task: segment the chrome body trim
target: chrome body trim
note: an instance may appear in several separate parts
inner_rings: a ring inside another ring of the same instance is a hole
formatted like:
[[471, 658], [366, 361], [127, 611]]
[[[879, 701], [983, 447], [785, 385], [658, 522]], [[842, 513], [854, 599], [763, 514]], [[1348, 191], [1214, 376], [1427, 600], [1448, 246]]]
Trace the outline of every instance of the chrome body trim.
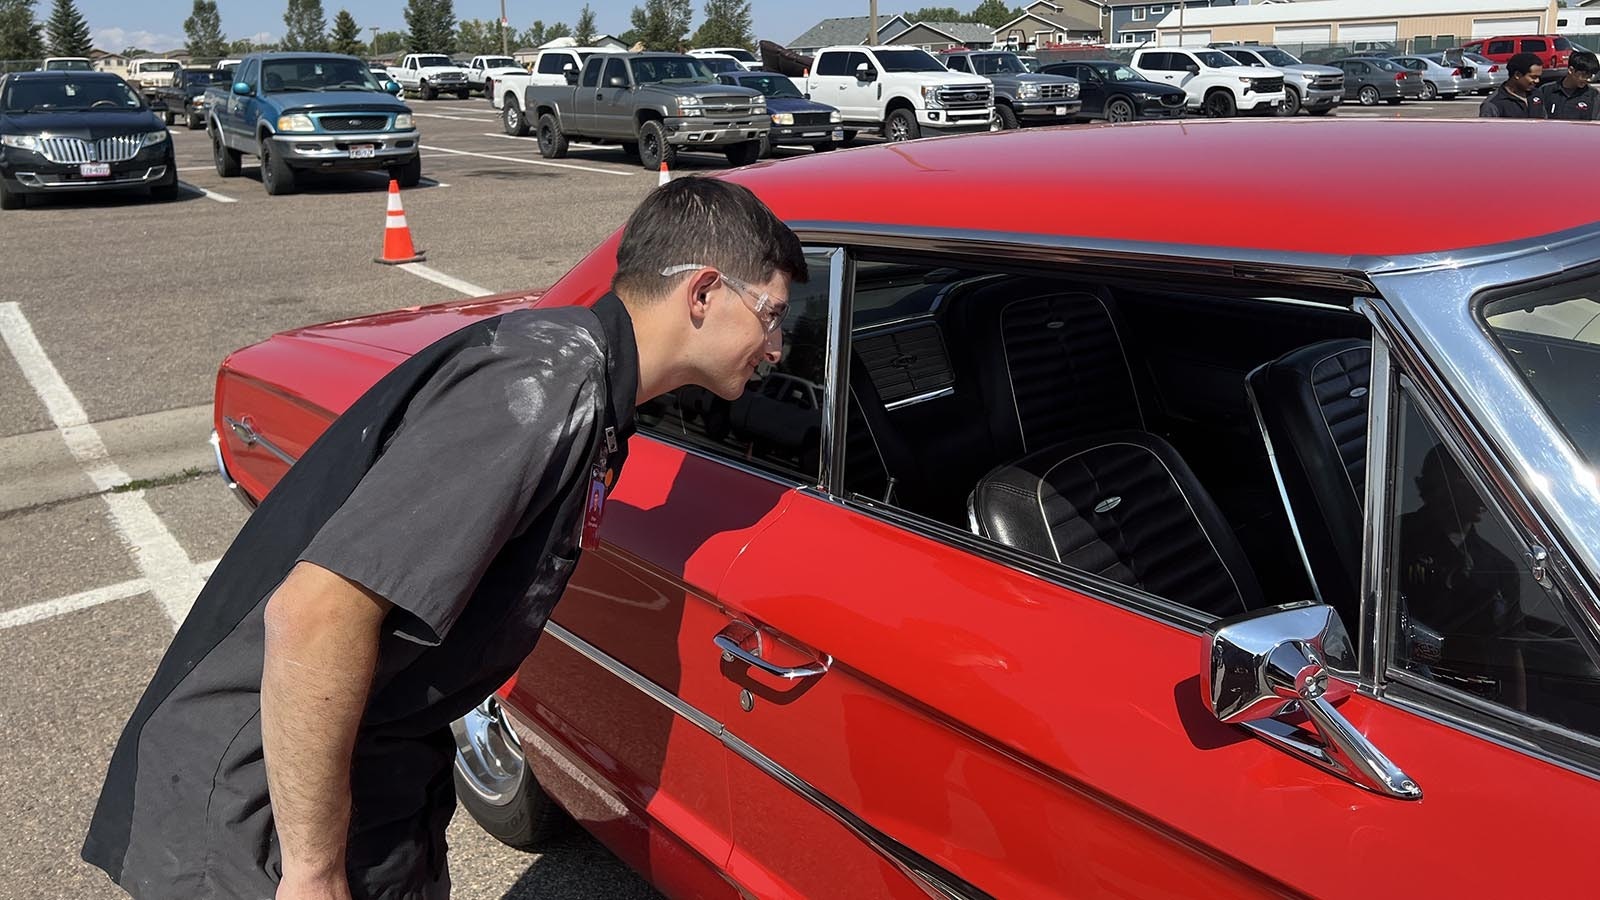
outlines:
[[1298, 554], [1307, 575], [1313, 596], [1320, 603], [1326, 603], [1316, 579], [1299, 525], [1296, 511], [1287, 492], [1277, 453], [1263, 417], [1259, 402], [1251, 380], [1268, 363], [1258, 367], [1247, 374], [1245, 382], [1245, 393], [1267, 453], [1269, 465], [1280, 500], [1283, 505]]
[[884, 408], [888, 411], [892, 411], [921, 403], [952, 396], [955, 392], [953, 387], [945, 387], [884, 404]]
[[237, 420], [224, 416], [223, 420], [246, 446], [259, 446], [289, 466], [294, 465], [297, 459], [278, 447], [255, 430], [249, 416], [246, 415]]
[[164, 164], [147, 167], [142, 175], [129, 175], [118, 177], [57, 181], [46, 180], [48, 176], [53, 176], [57, 173], [17, 172], [15, 177], [19, 183], [27, 187], [48, 191], [59, 191], [70, 192], [143, 185], [165, 178], [169, 168]]
[[249, 510], [253, 511], [257, 504], [239, 485], [228, 470], [221, 448], [221, 439], [217, 432], [213, 430], [208, 438], [208, 442], [213, 450], [214, 462], [230, 493]]
[[1368, 391], [1366, 482], [1363, 499], [1364, 516], [1359, 585], [1360, 621], [1358, 625], [1358, 644], [1368, 652], [1361, 654], [1361, 674], [1368, 684], [1377, 685], [1386, 666], [1389, 647], [1387, 629], [1381, 617], [1383, 591], [1387, 588], [1389, 567], [1388, 550], [1384, 543], [1393, 478], [1389, 463], [1393, 453], [1394, 436], [1390, 428], [1393, 391], [1391, 356], [1387, 342], [1382, 339], [1371, 303], [1361, 302], [1357, 308], [1373, 322], [1374, 335], [1370, 343], [1371, 355]]
[[985, 900], [991, 896], [941, 868], [916, 852], [868, 824], [845, 807], [729, 731], [721, 722], [684, 701], [552, 620], [545, 625], [545, 632], [602, 668], [637, 689], [675, 714], [715, 737], [729, 750], [846, 827], [872, 849], [904, 873], [930, 897], [952, 900]]

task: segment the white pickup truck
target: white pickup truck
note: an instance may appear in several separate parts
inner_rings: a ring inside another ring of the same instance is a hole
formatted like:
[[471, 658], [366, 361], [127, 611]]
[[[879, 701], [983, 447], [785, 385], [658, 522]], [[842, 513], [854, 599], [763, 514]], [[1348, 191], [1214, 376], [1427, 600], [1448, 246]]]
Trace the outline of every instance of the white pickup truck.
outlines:
[[900, 46], [833, 46], [819, 50], [804, 87], [808, 99], [836, 107], [842, 114], [847, 140], [855, 130], [879, 131], [890, 141], [914, 140], [925, 132], [945, 134], [989, 130], [994, 120], [993, 86], [987, 78], [953, 72], [924, 49]]
[[182, 69], [181, 63], [175, 60], [158, 58], [139, 58], [131, 61], [125, 80], [137, 91], [148, 96], [158, 87], [171, 86], [175, 75]]
[[485, 97], [491, 97], [493, 93], [493, 84], [505, 77], [526, 76], [529, 72], [510, 57], [502, 55], [479, 55], [472, 58], [466, 69], [468, 81], [472, 89], [483, 92]]
[[1148, 80], [1180, 87], [1186, 91], [1186, 108], [1222, 119], [1241, 113], [1275, 113], [1285, 102], [1285, 75], [1277, 68], [1244, 66], [1221, 50], [1203, 48], [1155, 47], [1136, 50], [1129, 65]]
[[465, 99], [470, 95], [471, 87], [466, 70], [453, 64], [447, 56], [442, 54], [407, 54], [397, 66], [389, 67], [388, 71], [391, 78], [402, 86], [403, 90], [419, 93], [424, 100], [432, 100], [442, 93], [454, 93], [459, 99]]
[[585, 60], [596, 53], [623, 52], [612, 48], [578, 46], [543, 49], [536, 57], [531, 66], [531, 71], [521, 70], [495, 76], [492, 91], [486, 92], [494, 108], [504, 110], [508, 96], [516, 100], [516, 108], [519, 115], [526, 88], [530, 86], [566, 86], [565, 72], [569, 66], [574, 72], [580, 71]]

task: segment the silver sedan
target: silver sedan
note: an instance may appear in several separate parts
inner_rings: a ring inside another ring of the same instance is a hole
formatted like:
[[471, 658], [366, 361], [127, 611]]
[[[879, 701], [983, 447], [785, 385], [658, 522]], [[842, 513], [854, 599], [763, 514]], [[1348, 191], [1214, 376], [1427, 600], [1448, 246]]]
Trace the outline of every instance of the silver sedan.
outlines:
[[1404, 55], [1389, 57], [1393, 62], [1420, 75], [1423, 80], [1423, 100], [1440, 99], [1453, 100], [1462, 93], [1476, 89], [1472, 83], [1475, 79], [1464, 78], [1462, 67], [1446, 65], [1429, 56]]
[[[1492, 94], [1506, 78], [1508, 74], [1504, 66], [1475, 54], [1456, 51], [1451, 54], [1439, 53], [1420, 54], [1424, 57], [1444, 66], [1460, 68], [1463, 74], [1463, 93]], [[1461, 59], [1459, 65], [1450, 60], [1458, 53]]]

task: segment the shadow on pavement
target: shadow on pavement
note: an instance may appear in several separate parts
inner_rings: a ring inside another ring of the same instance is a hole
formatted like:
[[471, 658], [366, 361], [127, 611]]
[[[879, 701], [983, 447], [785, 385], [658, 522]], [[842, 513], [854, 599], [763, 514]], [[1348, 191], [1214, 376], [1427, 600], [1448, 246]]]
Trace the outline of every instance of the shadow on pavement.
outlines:
[[566, 898], [604, 898], [608, 900], [661, 900], [660, 895], [579, 827], [574, 826], [541, 853], [512, 886], [505, 891], [499, 900], [562, 900]]

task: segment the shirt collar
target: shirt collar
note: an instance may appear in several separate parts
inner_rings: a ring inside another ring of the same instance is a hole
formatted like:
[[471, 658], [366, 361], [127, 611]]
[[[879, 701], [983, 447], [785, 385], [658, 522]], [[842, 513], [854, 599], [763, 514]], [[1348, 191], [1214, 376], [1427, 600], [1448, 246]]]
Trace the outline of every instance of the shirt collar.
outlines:
[[630, 314], [621, 300], [613, 293], [607, 293], [593, 305], [592, 310], [599, 320], [606, 339], [608, 409], [607, 414], [607, 426], [616, 428], [618, 440], [624, 440], [635, 431], [636, 406], [639, 382], [638, 350]]

